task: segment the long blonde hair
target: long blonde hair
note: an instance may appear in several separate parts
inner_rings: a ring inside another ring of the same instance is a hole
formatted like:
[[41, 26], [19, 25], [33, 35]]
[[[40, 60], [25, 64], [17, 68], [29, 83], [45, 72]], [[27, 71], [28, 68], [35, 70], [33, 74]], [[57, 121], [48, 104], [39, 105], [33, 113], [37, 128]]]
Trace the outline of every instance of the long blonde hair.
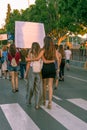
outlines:
[[37, 57], [40, 52], [40, 47], [39, 43], [35, 42], [33, 42], [32, 45], [31, 50], [31, 54], [32, 52], [33, 57]]

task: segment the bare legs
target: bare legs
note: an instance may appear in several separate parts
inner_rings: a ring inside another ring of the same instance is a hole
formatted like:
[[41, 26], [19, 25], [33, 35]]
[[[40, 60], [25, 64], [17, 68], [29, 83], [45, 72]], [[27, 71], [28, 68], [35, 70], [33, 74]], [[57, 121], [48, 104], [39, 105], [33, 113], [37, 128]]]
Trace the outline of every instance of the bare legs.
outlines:
[[[48, 91], [49, 89], [48, 94], [48, 101], [49, 99], [48, 103], [48, 107], [50, 110], [52, 105], [52, 101], [53, 89], [53, 78], [49, 78], [48, 81]], [[46, 98], [46, 91], [47, 79], [43, 79], [43, 96], [44, 104], [45, 106]]]
[[54, 81], [54, 85], [55, 85], [54, 89], [55, 91], [58, 87], [59, 79], [57, 77]]
[[46, 103], [46, 91], [47, 79], [43, 79], [43, 105], [47, 104]]
[[15, 88], [17, 92], [18, 89], [18, 72], [15, 72]]
[[12, 90], [13, 92], [18, 91], [18, 72], [16, 72], [12, 71], [11, 73], [10, 71], [11, 76], [12, 88]]

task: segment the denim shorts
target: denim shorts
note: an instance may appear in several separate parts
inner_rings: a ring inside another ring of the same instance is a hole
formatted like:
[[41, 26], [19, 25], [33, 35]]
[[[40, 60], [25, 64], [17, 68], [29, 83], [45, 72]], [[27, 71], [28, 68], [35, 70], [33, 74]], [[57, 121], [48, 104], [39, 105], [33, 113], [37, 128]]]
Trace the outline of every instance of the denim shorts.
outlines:
[[16, 72], [20, 70], [20, 66], [12, 67], [14, 66], [9, 65], [8, 68], [9, 71], [15, 71]]

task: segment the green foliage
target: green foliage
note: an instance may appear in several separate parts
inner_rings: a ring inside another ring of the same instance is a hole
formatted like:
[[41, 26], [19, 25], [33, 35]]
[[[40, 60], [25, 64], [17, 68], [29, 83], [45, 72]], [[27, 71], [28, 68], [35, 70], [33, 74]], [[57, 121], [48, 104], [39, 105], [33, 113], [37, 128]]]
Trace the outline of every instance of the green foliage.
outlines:
[[19, 11], [17, 10], [13, 10], [13, 13], [10, 13], [9, 21], [10, 22], [6, 24], [7, 33], [8, 32], [9, 32], [13, 34], [14, 34], [15, 30], [15, 21], [17, 21], [21, 20], [21, 15]]
[[14, 33], [15, 29], [15, 21], [19, 21], [18, 20], [22, 21], [37, 22], [44, 23], [46, 34], [47, 34], [54, 31], [52, 30], [56, 30], [56, 37], [59, 37], [64, 35], [69, 31], [75, 34], [78, 33], [82, 34], [87, 32], [87, 0], [54, 0], [36, 0], [34, 5], [28, 6], [30, 7], [25, 10], [20, 10], [22, 11], [17, 10], [13, 10], [13, 12], [12, 13], [11, 8], [9, 4], [8, 5], [6, 20], [6, 22], [5, 29], [9, 32]]
[[87, 26], [87, 0], [82, 1], [84, 0], [80, 0], [78, 4], [78, 8], [76, 10], [77, 14], [78, 22], [83, 23], [83, 25]]
[[5, 34], [6, 32], [6, 30], [4, 29], [0, 29], [0, 34]]
[[11, 8], [9, 3], [7, 6], [7, 12], [5, 22], [7, 25], [9, 23], [9, 19], [11, 11]]

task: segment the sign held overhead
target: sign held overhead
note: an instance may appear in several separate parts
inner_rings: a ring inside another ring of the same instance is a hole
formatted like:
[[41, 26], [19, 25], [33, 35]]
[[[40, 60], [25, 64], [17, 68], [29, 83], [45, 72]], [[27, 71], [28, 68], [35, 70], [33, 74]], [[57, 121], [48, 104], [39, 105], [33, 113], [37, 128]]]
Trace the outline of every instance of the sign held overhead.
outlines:
[[32, 43], [34, 42], [38, 42], [39, 43], [41, 48], [43, 47], [43, 40], [45, 36], [44, 24], [40, 23], [30, 22], [26, 22], [16, 21], [15, 24], [15, 41], [16, 47], [21, 48], [31, 48]]

